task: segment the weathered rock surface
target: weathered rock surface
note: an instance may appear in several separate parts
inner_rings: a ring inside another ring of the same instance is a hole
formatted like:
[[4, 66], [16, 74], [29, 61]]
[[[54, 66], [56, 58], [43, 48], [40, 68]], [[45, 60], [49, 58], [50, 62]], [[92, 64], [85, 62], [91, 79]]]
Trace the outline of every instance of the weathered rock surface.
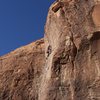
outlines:
[[41, 40], [35, 42], [27, 46], [18, 49], [12, 52], [11, 53], [0, 58], [0, 100], [100, 100], [100, 0], [56, 0], [50, 7], [45, 28], [45, 33], [44, 42]]
[[44, 43], [43, 39], [38, 41], [37, 41], [30, 44], [26, 46], [20, 48], [4, 56], [0, 57], [0, 100], [38, 100], [38, 91], [41, 78], [42, 70], [42, 66], [44, 66], [44, 60], [45, 62], [44, 53]]
[[44, 69], [43, 78], [41, 82], [41, 84], [39, 96], [39, 100], [100, 100], [100, 6], [99, 2], [92, 0], [58, 0], [50, 7], [45, 28], [45, 45], [46, 45], [45, 49], [46, 63]]

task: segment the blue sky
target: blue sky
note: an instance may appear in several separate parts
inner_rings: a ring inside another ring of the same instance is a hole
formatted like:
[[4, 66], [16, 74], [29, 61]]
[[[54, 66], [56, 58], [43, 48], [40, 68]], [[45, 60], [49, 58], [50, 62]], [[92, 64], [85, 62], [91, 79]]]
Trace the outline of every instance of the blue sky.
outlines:
[[42, 37], [43, 37], [44, 33], [44, 24], [45, 24], [48, 11], [49, 6], [56, 0], [0, 0], [0, 56], [5, 54], [17, 48], [30, 43]]

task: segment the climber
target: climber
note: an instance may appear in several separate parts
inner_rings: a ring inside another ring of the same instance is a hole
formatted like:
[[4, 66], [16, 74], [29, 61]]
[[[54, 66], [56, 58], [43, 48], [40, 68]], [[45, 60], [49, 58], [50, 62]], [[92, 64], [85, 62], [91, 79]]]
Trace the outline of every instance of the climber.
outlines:
[[50, 53], [51, 55], [52, 49], [51, 44], [50, 46], [49, 44], [47, 51], [47, 57], [49, 57]]

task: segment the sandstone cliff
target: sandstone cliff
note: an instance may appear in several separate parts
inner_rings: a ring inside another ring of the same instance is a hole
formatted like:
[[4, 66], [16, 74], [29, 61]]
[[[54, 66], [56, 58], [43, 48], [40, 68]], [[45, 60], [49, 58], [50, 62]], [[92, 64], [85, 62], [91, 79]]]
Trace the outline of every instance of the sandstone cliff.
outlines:
[[44, 66], [44, 60], [45, 62], [44, 53], [44, 43], [43, 39], [38, 41], [37, 41], [30, 44], [26, 46], [20, 48], [4, 56], [0, 57], [0, 100], [38, 100], [38, 91], [41, 78], [42, 70], [42, 66]]
[[98, 2], [93, 0], [58, 0], [53, 4], [52, 4], [49, 10], [49, 11], [45, 28], [45, 51], [46, 63], [44, 69], [43, 80], [42, 78], [39, 96], [39, 100], [100, 100], [100, 5], [98, 0]]
[[99, 0], [56, 0], [51, 6], [49, 10], [45, 27], [45, 30], [44, 43], [43, 40], [36, 41], [36, 42], [24, 47], [18, 49], [12, 52], [11, 53], [0, 58], [0, 69], [1, 67], [0, 74], [0, 100], [100, 100], [100, 5]]

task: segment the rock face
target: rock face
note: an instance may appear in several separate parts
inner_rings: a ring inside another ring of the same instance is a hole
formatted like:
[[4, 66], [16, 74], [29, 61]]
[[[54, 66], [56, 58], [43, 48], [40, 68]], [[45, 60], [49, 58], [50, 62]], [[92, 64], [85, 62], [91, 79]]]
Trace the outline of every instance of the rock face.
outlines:
[[43, 43], [43, 39], [35, 42], [27, 46], [18, 49], [12, 52], [11, 53], [0, 58], [0, 69], [1, 67], [0, 74], [0, 100], [100, 100], [100, 4], [100, 0], [57, 0], [50, 7], [45, 28], [45, 34], [44, 41]]
[[38, 41], [37, 41], [30, 44], [26, 46], [20, 48], [4, 56], [0, 57], [0, 100], [38, 100], [38, 91], [40, 83], [41, 77], [40, 77], [42, 73], [42, 66], [44, 66], [44, 60], [45, 62], [44, 53], [44, 43], [43, 39]]
[[100, 100], [100, 30], [99, 32], [100, 26], [100, 5], [98, 0], [98, 2], [93, 0], [58, 0], [50, 7], [49, 11], [45, 28], [45, 45], [46, 45], [45, 49], [46, 63], [44, 68], [43, 77], [41, 84], [39, 95], [39, 100]]

